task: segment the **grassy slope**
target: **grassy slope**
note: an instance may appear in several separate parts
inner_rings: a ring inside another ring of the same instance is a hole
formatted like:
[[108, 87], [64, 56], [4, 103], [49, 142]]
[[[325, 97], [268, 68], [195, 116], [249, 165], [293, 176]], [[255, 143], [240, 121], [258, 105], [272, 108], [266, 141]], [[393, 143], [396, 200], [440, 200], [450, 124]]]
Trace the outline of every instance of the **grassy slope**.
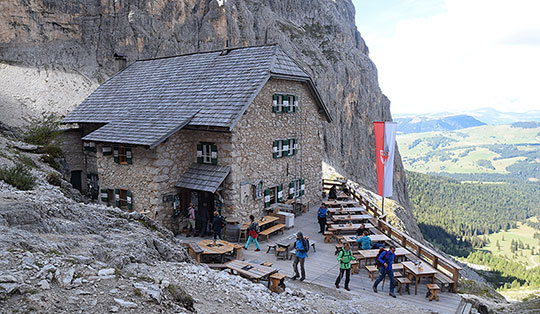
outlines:
[[[482, 145], [505, 144], [519, 144], [538, 143], [540, 139], [536, 136], [540, 132], [540, 128], [513, 128], [508, 125], [494, 126], [490, 125], [453, 131], [401, 134], [397, 137], [399, 148], [404, 160], [405, 169], [420, 172], [440, 172], [444, 171], [454, 173], [508, 173], [505, 168], [518, 161], [526, 159], [522, 157], [517, 157], [494, 160], [499, 154], [492, 151], [485, 147], [478, 147]], [[447, 143], [435, 148], [429, 145], [433, 138], [448, 138]], [[477, 160], [490, 160], [495, 169], [479, 166]], [[519, 149], [524, 151], [539, 150], [539, 146], [520, 146]], [[419, 139], [423, 141], [411, 149], [411, 144]]]

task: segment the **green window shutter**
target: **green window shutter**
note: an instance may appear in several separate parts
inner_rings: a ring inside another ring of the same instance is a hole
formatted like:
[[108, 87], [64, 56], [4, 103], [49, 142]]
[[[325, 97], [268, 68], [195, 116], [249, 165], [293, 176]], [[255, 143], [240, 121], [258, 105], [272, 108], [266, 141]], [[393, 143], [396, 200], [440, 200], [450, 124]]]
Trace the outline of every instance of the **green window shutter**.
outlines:
[[113, 146], [113, 151], [114, 161], [115, 163], [119, 163], [119, 157], [118, 146], [114, 145], [116, 146]]
[[107, 202], [108, 200], [108, 190], [106, 189], [101, 189], [100, 192], [101, 196], [101, 200], [104, 202]]
[[292, 108], [292, 112], [297, 112], [298, 108], [298, 96], [292, 96], [294, 97], [293, 100], [293, 105], [290, 107]]
[[126, 160], [128, 164], [132, 164], [132, 152], [131, 148], [127, 147], [129, 148], [126, 148]]
[[129, 210], [132, 210], [133, 206], [132, 205], [132, 192], [128, 190], [127, 193], [127, 206]]
[[303, 179], [301, 179], [301, 186], [300, 195], [302, 195], [302, 197], [305, 193], [305, 180]]
[[289, 184], [289, 198], [294, 198], [294, 181], [291, 181]]
[[273, 101], [272, 112], [276, 113], [277, 112], [278, 104], [278, 96], [279, 95], [275, 94], [273, 96]]
[[283, 151], [282, 156], [288, 156], [289, 154], [289, 140], [283, 140], [283, 145], [282, 147]]
[[201, 164], [203, 163], [203, 159], [202, 155], [203, 151], [203, 145], [199, 143], [198, 145], [197, 143], [197, 163], [201, 163]]
[[298, 147], [298, 140], [296, 139], [292, 139], [293, 143], [292, 146], [293, 144], [293, 151], [292, 149], [293, 155], [296, 155]]
[[278, 145], [278, 141], [274, 141], [273, 144], [273, 157], [274, 159], [278, 158], [278, 152], [277, 154]]
[[102, 152], [104, 156], [112, 155], [112, 147], [108, 145], [103, 145], [102, 148]]
[[289, 95], [283, 95], [283, 101], [282, 112], [287, 113], [289, 110], [289, 99], [290, 101]]
[[120, 205], [120, 193], [119, 189], [115, 189], [115, 203], [118, 208]]
[[264, 208], [268, 208], [270, 205], [270, 189], [266, 189], [264, 192]]
[[211, 162], [213, 165], [217, 165], [217, 145], [211, 145]]
[[279, 185], [278, 188], [278, 202], [283, 202], [283, 196], [282, 185]]

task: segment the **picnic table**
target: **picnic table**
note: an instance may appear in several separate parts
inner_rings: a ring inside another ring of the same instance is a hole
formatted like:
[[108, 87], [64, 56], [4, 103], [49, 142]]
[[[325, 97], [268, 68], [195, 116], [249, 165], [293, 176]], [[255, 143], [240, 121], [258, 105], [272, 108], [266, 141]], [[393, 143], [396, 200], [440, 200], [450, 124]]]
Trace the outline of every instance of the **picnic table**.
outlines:
[[278, 269], [258, 264], [238, 260], [234, 260], [225, 264], [228, 269], [230, 269], [231, 274], [237, 273], [237, 274], [257, 283], [258, 283], [262, 280], [269, 280], [270, 275], [278, 272]]
[[[374, 234], [369, 236], [372, 242], [386, 242], [391, 240], [390, 238], [383, 234]], [[357, 237], [354, 235], [348, 235], [344, 236], [342, 241], [345, 242], [350, 243], [352, 248], [353, 247], [356, 242]]]
[[432, 267], [428, 264], [422, 262], [418, 265], [410, 261], [406, 262], [402, 262], [403, 266], [406, 273], [411, 273], [415, 278], [415, 296], [417, 293], [419, 279], [423, 277], [431, 277], [432, 283], [433, 285], [437, 270]]
[[[274, 222], [279, 220], [279, 217], [269, 216], [265, 216], [261, 218], [255, 220], [255, 222], [257, 222], [261, 231], [271, 226]], [[246, 222], [240, 227], [246, 229], [249, 227], [250, 223], [251, 222]]]
[[352, 214], [350, 215], [359, 214], [366, 214], [367, 212], [364, 207], [347, 207], [343, 208], [339, 207], [336, 208], [334, 207], [330, 208], [326, 208], [329, 215], [347, 215]]
[[[354, 232], [358, 229], [359, 229], [362, 224], [356, 223], [358, 224], [350, 224], [344, 223], [346, 224], [331, 224], [329, 227], [335, 230], [336, 230], [337, 233], [345, 232], [349, 232], [353, 231]], [[364, 227], [368, 228], [367, 225], [369, 224], [364, 224]]]
[[337, 200], [349, 200], [351, 199], [350, 196], [343, 192], [339, 192], [336, 197]]
[[333, 215], [331, 216], [331, 220], [338, 223], [346, 222], [359, 221], [364, 221], [374, 217], [368, 214], [359, 214], [361, 215], [355, 214], [349, 214], [347, 215]]
[[323, 205], [324, 204], [328, 207], [340, 207], [345, 206], [358, 205], [358, 202], [353, 200], [330, 200], [326, 201], [323, 201]]
[[214, 244], [214, 240], [203, 240], [196, 243], [203, 251], [200, 253], [204, 256], [217, 256], [220, 260], [223, 264], [225, 254], [234, 253], [235, 248], [235, 244], [221, 240], [217, 240]]
[[[379, 249], [371, 249], [369, 250], [360, 250], [356, 251], [360, 256], [360, 258], [366, 260], [365, 265], [368, 265], [368, 260], [375, 259], [378, 253], [379, 253]], [[396, 247], [395, 256], [397, 257], [401, 257], [411, 253], [410, 252], [404, 248], [398, 247], [397, 249]]]

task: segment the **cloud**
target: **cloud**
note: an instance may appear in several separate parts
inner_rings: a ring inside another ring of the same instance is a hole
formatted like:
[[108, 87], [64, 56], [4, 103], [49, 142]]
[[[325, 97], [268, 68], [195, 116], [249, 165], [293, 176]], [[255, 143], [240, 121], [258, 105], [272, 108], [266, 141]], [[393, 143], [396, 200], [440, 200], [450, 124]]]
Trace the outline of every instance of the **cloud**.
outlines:
[[397, 23], [394, 34], [387, 37], [371, 37], [370, 34], [363, 33], [370, 48], [370, 55], [377, 65], [381, 87], [392, 101], [392, 111], [399, 113], [462, 110], [486, 107], [491, 107], [506, 111], [522, 111], [540, 108], [540, 90], [537, 86], [540, 78], [540, 20], [537, 16], [540, 11], [540, 1], [532, 0], [503, 1], [499, 0], [446, 0], [446, 10], [442, 13], [426, 17], [403, 20]]

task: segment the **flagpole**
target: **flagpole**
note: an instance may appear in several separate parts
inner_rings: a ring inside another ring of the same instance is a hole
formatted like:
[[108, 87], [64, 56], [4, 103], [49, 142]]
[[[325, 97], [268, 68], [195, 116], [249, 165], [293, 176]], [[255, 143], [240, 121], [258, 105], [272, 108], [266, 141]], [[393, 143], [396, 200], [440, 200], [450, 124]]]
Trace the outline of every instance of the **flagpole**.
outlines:
[[[382, 168], [383, 173], [382, 180], [382, 215], [384, 215], [384, 183], [384, 179], [385, 175], [384, 174], [385, 166], [386, 162], [384, 162], [383, 165], [383, 170]], [[385, 126], [383, 129], [383, 139], [385, 139]]]

